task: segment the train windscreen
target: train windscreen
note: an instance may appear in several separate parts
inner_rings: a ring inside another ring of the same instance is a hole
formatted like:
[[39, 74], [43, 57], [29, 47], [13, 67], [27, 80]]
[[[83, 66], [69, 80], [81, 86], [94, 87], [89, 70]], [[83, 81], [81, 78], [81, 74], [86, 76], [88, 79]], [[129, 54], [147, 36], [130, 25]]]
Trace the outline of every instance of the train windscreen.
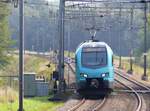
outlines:
[[106, 47], [95, 47], [91, 48], [90, 46], [90, 48], [86, 47], [84, 49], [83, 47], [82, 54], [82, 65], [87, 67], [96, 68], [102, 67], [107, 65], [107, 54]]

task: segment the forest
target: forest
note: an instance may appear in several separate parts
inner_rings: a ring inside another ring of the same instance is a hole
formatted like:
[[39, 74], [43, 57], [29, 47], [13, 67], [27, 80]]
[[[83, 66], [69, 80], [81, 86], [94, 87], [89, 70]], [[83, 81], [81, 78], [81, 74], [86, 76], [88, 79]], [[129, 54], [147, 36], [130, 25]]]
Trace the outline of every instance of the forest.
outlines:
[[[99, 13], [97, 9], [93, 9], [89, 10], [85, 8], [81, 10], [77, 9], [73, 12], [73, 8], [66, 8], [65, 27], [65, 50], [74, 51], [79, 44], [84, 41], [91, 38], [90, 32], [85, 29], [94, 26], [99, 29], [96, 34], [96, 39], [103, 41], [109, 44], [112, 48], [115, 54], [116, 55], [129, 56], [132, 50], [135, 56], [142, 57], [143, 52], [144, 48], [144, 21], [143, 19], [144, 15], [144, 11], [141, 9], [133, 9], [133, 17], [131, 20], [131, 11], [127, 11], [126, 13], [122, 13], [119, 16], [119, 11], [113, 15], [105, 13], [103, 17]], [[33, 0], [29, 0], [25, 2], [25, 13], [24, 11], [25, 19], [25, 40], [24, 38], [25, 46], [25, 50], [30, 50], [40, 52], [50, 51], [51, 49], [57, 50], [59, 46], [58, 41], [59, 43], [58, 28], [58, 3], [53, 2], [53, 4], [49, 5], [45, 4], [42, 0], [36, 0], [36, 2]], [[18, 49], [19, 35], [19, 9], [12, 6], [14, 5], [4, 5], [4, 3], [0, 2], [1, 7], [0, 8], [0, 21], [1, 25], [0, 30], [1, 33], [0, 38], [1, 43], [0, 46], [0, 53], [1, 57], [0, 60], [1, 64], [7, 63], [7, 56], [1, 56], [5, 54], [5, 52], [9, 50], [10, 46], [14, 49]], [[150, 45], [150, 17], [149, 13], [150, 11], [148, 7], [147, 14], [148, 21], [147, 36], [147, 50], [149, 53]], [[92, 15], [91, 17], [85, 16], [85, 12]], [[12, 44], [13, 39], [13, 46]], [[132, 26], [132, 31], [131, 29]]]
[[[120, 54], [124, 56], [128, 56], [130, 53], [131, 49], [135, 50], [138, 54], [143, 52], [143, 37], [144, 39], [143, 28], [144, 22], [142, 18], [143, 18], [143, 10], [139, 9], [140, 10], [134, 10], [133, 17], [132, 22], [133, 20], [133, 30], [130, 30], [131, 26], [131, 14], [130, 12], [124, 13], [120, 16], [118, 14], [111, 16], [113, 15], [107, 15], [103, 17], [74, 17], [68, 19], [69, 15], [67, 11], [69, 9], [66, 9], [65, 31], [65, 48], [68, 49], [69, 44], [71, 44], [69, 50], [74, 51], [75, 51], [76, 47], [83, 41], [91, 38], [91, 37], [90, 33], [85, 29], [91, 27], [95, 23], [95, 27], [99, 28], [99, 31], [97, 31], [96, 38], [109, 44], [114, 50], [115, 54]], [[58, 4], [53, 5], [53, 8], [52, 6], [32, 4], [36, 1], [31, 0], [25, 4], [25, 49], [28, 50], [33, 50], [42, 52], [47, 51], [51, 48], [52, 49], [58, 49], [58, 44], [57, 46], [59, 40], [58, 33]], [[18, 41], [18, 9], [12, 9], [12, 13], [10, 16], [10, 24], [12, 31], [13, 29], [12, 38], [17, 41]], [[147, 39], [148, 48], [150, 48], [149, 43], [149, 36], [150, 32], [148, 30], [148, 41]], [[89, 12], [93, 14], [97, 14], [96, 10], [90, 10]], [[86, 9], [84, 9], [80, 11], [80, 15], [82, 15]], [[39, 0], [35, 2], [44, 3]], [[122, 48], [121, 52], [120, 53], [119, 48]], [[150, 21], [148, 21], [148, 25], [150, 25]], [[18, 47], [17, 43], [14, 47]], [[70, 42], [68, 42], [68, 39], [70, 39]], [[93, 23], [93, 22], [93, 18], [95, 22]], [[73, 17], [76, 14], [74, 13]]]
[[7, 53], [10, 49], [10, 47], [12, 44], [13, 43], [10, 37], [12, 35], [10, 35], [9, 20], [10, 9], [9, 9], [7, 4], [4, 2], [0, 2], [0, 68], [2, 68], [2, 66], [8, 63], [10, 58], [11, 57], [7, 56]]

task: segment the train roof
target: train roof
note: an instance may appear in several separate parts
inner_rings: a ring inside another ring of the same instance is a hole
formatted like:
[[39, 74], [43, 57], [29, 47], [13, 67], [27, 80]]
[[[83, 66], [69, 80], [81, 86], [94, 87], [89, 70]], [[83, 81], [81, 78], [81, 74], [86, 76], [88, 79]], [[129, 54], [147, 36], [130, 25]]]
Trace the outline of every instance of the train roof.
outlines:
[[83, 42], [78, 46], [81, 47], [107, 47], [108, 45], [104, 42], [96, 41], [91, 40]]
[[108, 50], [112, 52], [112, 50], [108, 44], [107, 46], [107, 43], [99, 41], [98, 41], [88, 40], [90, 41], [85, 41], [83, 42], [78, 46], [76, 51], [78, 52], [80, 48], [81, 49], [85, 47], [106, 47], [107, 49]]

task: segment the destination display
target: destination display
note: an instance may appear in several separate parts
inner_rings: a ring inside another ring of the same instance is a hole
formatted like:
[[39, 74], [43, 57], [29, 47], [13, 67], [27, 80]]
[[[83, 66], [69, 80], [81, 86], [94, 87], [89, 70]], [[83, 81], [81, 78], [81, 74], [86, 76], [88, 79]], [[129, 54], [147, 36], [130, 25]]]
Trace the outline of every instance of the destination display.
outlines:
[[106, 51], [106, 48], [104, 47], [86, 47], [82, 49], [82, 52], [95, 52]]

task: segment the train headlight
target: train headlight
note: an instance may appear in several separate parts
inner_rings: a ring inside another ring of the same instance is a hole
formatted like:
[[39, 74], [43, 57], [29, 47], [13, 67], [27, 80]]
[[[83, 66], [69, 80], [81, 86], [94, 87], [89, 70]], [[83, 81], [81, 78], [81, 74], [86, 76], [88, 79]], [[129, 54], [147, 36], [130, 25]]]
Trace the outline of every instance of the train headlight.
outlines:
[[84, 74], [84, 77], [87, 78], [89, 76], [86, 74]]
[[80, 72], [80, 76], [83, 77], [87, 78], [89, 76], [87, 74], [81, 73]]
[[101, 77], [108, 77], [109, 75], [109, 73], [103, 73], [102, 72]]
[[104, 73], [100, 75], [103, 77], [105, 77], [107, 75]]

